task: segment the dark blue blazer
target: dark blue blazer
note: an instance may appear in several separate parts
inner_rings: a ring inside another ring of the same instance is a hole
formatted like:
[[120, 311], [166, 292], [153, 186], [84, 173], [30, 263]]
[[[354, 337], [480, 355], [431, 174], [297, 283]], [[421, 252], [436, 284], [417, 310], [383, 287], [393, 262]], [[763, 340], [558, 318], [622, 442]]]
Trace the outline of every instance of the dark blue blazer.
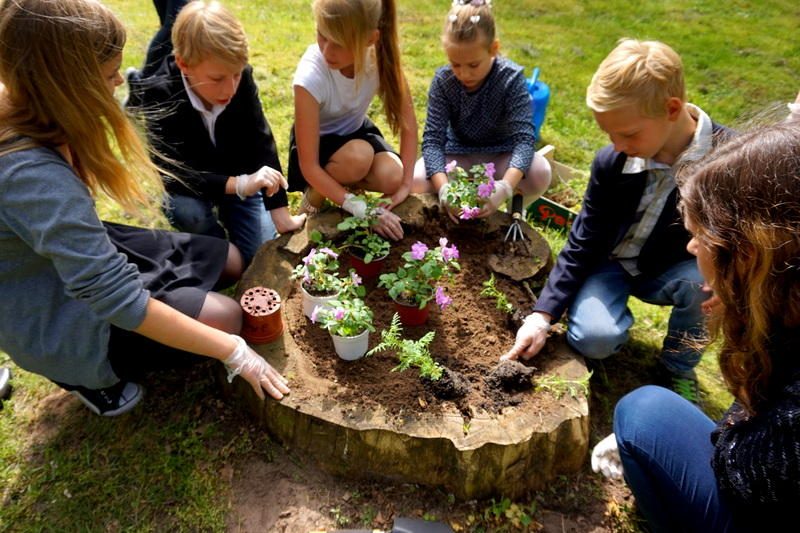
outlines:
[[[621, 174], [627, 158], [624, 153], [616, 152], [610, 144], [600, 150], [593, 161], [590, 179], [584, 198], [582, 209], [572, 225], [567, 243], [561, 252], [533, 310], [547, 312], [557, 321], [569, 306], [586, 279], [593, 271], [610, 259], [612, 251], [626, 234], [634, 219], [646, 183], [647, 171], [631, 174]], [[653, 231], [643, 246], [637, 261], [638, 268], [643, 274], [657, 275], [673, 265], [692, 257], [686, 249], [690, 236], [684, 227], [677, 206], [679, 193], [676, 188], [670, 195]], [[714, 144], [730, 133], [726, 128], [713, 123]]]

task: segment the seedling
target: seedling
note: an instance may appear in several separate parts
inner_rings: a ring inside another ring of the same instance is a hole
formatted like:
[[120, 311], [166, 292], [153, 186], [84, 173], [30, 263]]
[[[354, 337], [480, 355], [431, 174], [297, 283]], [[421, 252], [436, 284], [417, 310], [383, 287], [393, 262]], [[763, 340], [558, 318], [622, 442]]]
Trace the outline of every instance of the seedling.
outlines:
[[387, 350], [394, 350], [401, 363], [391, 371], [403, 371], [416, 366], [419, 370], [420, 377], [427, 378], [433, 381], [440, 380], [444, 369], [431, 357], [428, 347], [436, 333], [432, 331], [426, 333], [423, 337], [416, 341], [401, 338], [402, 328], [399, 315], [395, 313], [392, 319], [390, 329], [381, 331], [381, 342], [366, 354], [370, 355]]
[[495, 298], [496, 308], [501, 310], [508, 314], [513, 313], [513, 306], [508, 300], [505, 294], [496, 287], [496, 282], [493, 272], [490, 276], [489, 280], [483, 282], [482, 285], [484, 288], [480, 294], [482, 297]]

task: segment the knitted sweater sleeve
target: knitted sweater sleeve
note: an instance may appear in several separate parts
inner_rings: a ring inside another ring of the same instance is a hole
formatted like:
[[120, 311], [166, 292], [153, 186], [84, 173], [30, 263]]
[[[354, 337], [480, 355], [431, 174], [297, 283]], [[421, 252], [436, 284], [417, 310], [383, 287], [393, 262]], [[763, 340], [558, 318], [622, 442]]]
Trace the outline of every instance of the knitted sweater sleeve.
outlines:
[[429, 179], [434, 173], [445, 172], [445, 147], [447, 136], [447, 130], [450, 118], [448, 108], [447, 100], [442, 83], [441, 69], [435, 75], [429, 90], [427, 112], [422, 144], [422, 153], [426, 170], [426, 175]]
[[716, 448], [711, 462], [721, 490], [731, 496], [733, 500], [743, 505], [778, 510], [788, 507], [791, 502], [800, 502], [800, 380], [784, 388], [780, 398], [755, 416], [746, 419], [740, 406], [735, 402], [711, 436]]

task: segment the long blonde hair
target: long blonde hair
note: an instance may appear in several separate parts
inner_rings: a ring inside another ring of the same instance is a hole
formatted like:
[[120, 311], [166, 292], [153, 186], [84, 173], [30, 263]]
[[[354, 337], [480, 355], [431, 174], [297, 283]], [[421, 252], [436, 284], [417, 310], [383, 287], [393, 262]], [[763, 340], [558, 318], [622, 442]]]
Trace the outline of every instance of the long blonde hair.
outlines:
[[401, 65], [398, 40], [395, 0], [314, 0], [313, 9], [318, 29], [325, 36], [353, 53], [356, 77], [364, 71], [369, 34], [374, 30], [379, 30], [379, 39], [375, 46], [375, 50], [379, 79], [379, 88], [378, 93], [383, 103], [388, 123], [393, 132], [397, 133], [402, 124], [402, 110], [403, 100], [406, 95], [406, 82]]
[[697, 239], [710, 253], [714, 271], [712, 285], [722, 303], [711, 316], [709, 327], [712, 338], [721, 337], [720, 364], [722, 374], [731, 392], [750, 413], [755, 413], [768, 397], [774, 380], [784, 378], [776, 368], [784, 368], [787, 357], [797, 360], [797, 352], [785, 353], [786, 342], [800, 342], [800, 179], [800, 126], [781, 124], [736, 136], [716, 150], [680, 180], [681, 208]]
[[37, 146], [55, 148], [65, 145], [69, 147], [74, 169], [93, 194], [103, 191], [129, 211], [152, 208], [163, 190], [157, 168], [151, 163], [146, 149], [138, 134], [109, 90], [103, 78], [102, 67], [121, 53], [126, 39], [124, 27], [108, 8], [96, 0], [6, 0], [0, 9], [0, 79], [5, 85], [5, 92], [0, 98], [0, 155]]

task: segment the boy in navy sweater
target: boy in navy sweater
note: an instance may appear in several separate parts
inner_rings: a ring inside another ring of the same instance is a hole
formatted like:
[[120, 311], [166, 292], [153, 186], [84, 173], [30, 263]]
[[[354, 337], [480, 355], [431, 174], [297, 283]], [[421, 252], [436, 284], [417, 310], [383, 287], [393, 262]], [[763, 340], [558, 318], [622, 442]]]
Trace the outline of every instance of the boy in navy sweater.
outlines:
[[672, 388], [694, 402], [699, 401], [695, 368], [702, 355], [691, 340], [703, 334], [703, 309], [715, 304], [699, 273], [695, 258], [685, 249], [690, 239], [679, 216], [675, 175], [680, 167], [709, 153], [718, 135], [726, 130], [712, 122], [700, 108], [686, 102], [682, 64], [679, 55], [664, 43], [623, 40], [601, 64], [587, 91], [587, 103], [601, 129], [607, 133], [612, 143], [596, 154], [582, 208], [571, 229], [569, 238], [534, 308], [518, 332], [515, 344], [503, 359], [530, 358], [542, 349], [551, 325], [567, 311], [569, 345], [588, 358], [602, 359], [618, 351], [626, 341], [634, 319], [626, 303], [631, 295], [649, 303], [673, 306], [660, 361]]

